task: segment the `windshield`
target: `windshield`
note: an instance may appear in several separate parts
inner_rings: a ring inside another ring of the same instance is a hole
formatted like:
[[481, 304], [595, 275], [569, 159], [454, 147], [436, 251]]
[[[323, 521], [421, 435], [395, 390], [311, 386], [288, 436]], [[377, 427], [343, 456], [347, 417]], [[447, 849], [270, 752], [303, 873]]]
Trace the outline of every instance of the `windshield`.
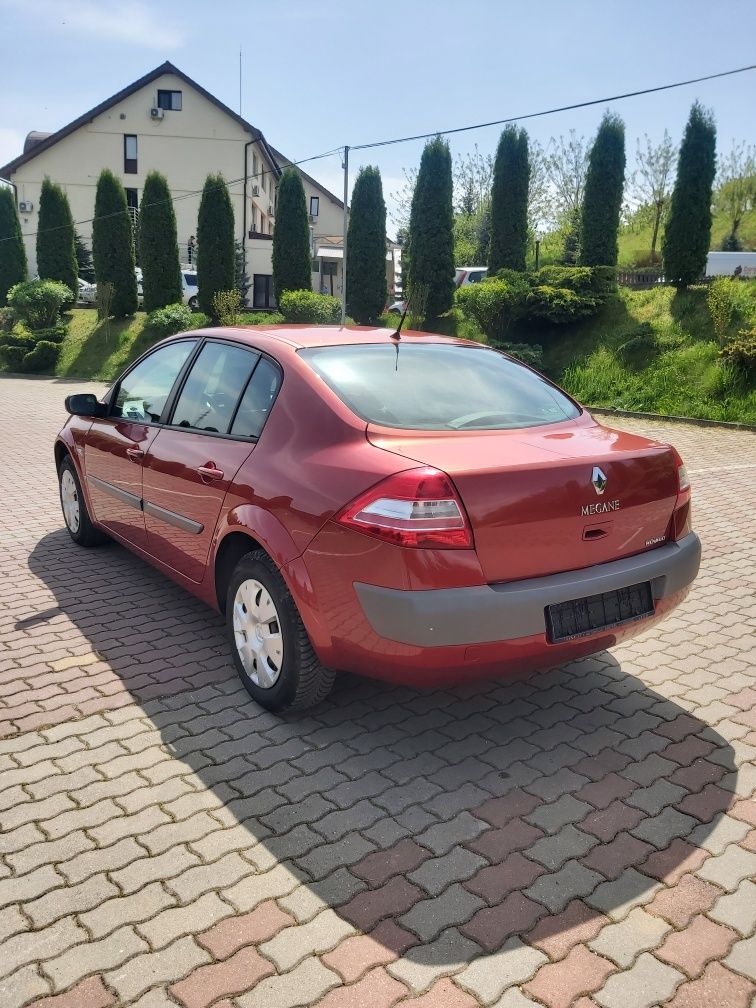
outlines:
[[397, 343], [320, 347], [301, 350], [300, 355], [354, 413], [371, 423], [405, 429], [438, 430], [471, 430], [506, 429], [547, 424], [577, 417], [580, 412], [573, 402], [537, 374], [496, 352], [483, 348], [433, 343], [419, 344]]

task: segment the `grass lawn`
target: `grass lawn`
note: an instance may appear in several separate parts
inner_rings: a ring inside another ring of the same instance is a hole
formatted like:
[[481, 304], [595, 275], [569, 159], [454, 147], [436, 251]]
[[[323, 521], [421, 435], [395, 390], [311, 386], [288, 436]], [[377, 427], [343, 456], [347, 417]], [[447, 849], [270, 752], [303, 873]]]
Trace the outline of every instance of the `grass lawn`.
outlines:
[[[620, 268], [630, 268], [639, 260], [643, 261], [650, 254], [652, 235], [652, 225], [649, 221], [644, 227], [628, 226], [622, 228], [618, 237], [618, 264]], [[756, 208], [744, 215], [738, 231], [738, 235], [744, 250], [756, 250]], [[730, 223], [722, 213], [714, 213], [712, 223], [712, 229], [709, 249], [718, 250], [730, 229]], [[662, 241], [664, 226], [662, 221], [657, 241], [657, 255], [661, 255]]]
[[[756, 424], [756, 387], [721, 360], [711, 324], [704, 287], [695, 287], [679, 293], [669, 286], [639, 292], [621, 287], [617, 297], [608, 302], [597, 316], [576, 325], [541, 329], [528, 334], [529, 341], [543, 343], [545, 372], [584, 403], [611, 408]], [[730, 325], [730, 336], [756, 322], [756, 281], [737, 284], [738, 304]]]
[[54, 374], [63, 377], [76, 377], [111, 381], [127, 365], [147, 349], [156, 339], [155, 335], [144, 328], [145, 313], [139, 311], [133, 318], [98, 323], [96, 310], [76, 308], [69, 314], [68, 332], [61, 346], [61, 352]]

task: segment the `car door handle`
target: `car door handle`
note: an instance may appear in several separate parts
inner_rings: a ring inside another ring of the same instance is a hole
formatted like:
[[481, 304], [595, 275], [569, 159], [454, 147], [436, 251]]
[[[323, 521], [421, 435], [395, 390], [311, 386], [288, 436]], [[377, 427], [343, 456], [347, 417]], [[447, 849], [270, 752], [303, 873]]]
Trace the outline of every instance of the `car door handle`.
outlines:
[[224, 479], [224, 472], [210, 465], [206, 466], [200, 466], [197, 471], [204, 480], [215, 481]]
[[134, 462], [140, 462], [144, 457], [144, 451], [138, 448], [126, 448], [126, 454], [128, 459]]

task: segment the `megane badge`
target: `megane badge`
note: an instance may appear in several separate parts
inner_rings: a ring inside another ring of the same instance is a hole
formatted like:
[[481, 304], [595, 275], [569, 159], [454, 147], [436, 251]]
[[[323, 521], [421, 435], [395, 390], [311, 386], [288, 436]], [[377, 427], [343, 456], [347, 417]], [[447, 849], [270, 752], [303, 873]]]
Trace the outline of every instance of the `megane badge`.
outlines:
[[606, 488], [608, 480], [605, 474], [599, 467], [595, 466], [592, 471], [591, 482], [597, 495], [602, 495]]

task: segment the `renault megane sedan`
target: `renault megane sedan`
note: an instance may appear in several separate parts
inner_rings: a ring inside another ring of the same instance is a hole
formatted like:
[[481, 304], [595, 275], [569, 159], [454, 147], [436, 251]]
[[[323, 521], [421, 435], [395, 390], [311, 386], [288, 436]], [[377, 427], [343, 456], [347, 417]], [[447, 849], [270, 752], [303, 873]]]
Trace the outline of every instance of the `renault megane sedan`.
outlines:
[[691, 486], [674, 447], [602, 426], [566, 394], [538, 373], [489, 347], [439, 336], [374, 328], [275, 326], [208, 329], [174, 336], [149, 349], [100, 400], [90, 393], [67, 397], [68, 420], [55, 444], [64, 520], [74, 542], [87, 547], [112, 536], [225, 615], [230, 650], [242, 681], [255, 700], [273, 711], [312, 705], [326, 696], [339, 669], [418, 686], [458, 682], [560, 663], [601, 650], [650, 627], [683, 599], [698, 571], [701, 545], [691, 528]]

